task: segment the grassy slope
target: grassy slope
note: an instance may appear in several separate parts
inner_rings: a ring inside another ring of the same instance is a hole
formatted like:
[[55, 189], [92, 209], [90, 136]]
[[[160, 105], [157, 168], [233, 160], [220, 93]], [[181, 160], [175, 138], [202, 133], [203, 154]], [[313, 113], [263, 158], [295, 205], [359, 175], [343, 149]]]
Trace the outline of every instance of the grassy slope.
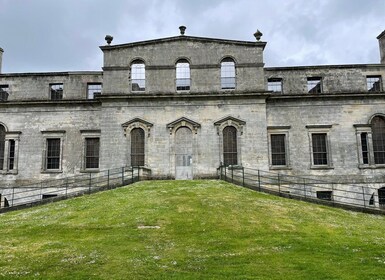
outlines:
[[294, 201], [258, 193], [218, 181], [147, 181], [123, 188], [25, 210], [0, 215], [0, 278], [7, 279], [209, 279], [385, 279], [385, 217], [357, 213]]

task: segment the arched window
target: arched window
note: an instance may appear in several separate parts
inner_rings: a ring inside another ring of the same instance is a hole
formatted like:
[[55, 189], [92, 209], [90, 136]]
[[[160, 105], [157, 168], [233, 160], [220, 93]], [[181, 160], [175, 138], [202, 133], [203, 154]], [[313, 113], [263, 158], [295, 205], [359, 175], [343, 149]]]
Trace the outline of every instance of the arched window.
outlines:
[[135, 60], [131, 65], [131, 81], [132, 91], [145, 91], [145, 65], [143, 61], [139, 60]]
[[236, 82], [235, 73], [235, 63], [233, 59], [229, 58], [226, 58], [222, 60], [221, 65], [221, 88], [224, 89], [235, 89]]
[[145, 164], [145, 134], [143, 129], [141, 128], [135, 128], [130, 131], [131, 144], [131, 166], [144, 166]]
[[236, 165], [238, 164], [237, 141], [237, 131], [235, 127], [231, 126], [228, 126], [223, 129], [223, 158], [224, 164], [225, 166], [232, 165]]
[[0, 170], [3, 170], [4, 168], [4, 163], [5, 141], [6, 131], [4, 126], [0, 125]]
[[191, 79], [190, 78], [190, 66], [189, 62], [185, 59], [181, 59], [180, 61], [179, 59], [176, 65], [176, 87], [177, 91], [181, 91], [190, 90]]
[[372, 129], [372, 138], [373, 148], [374, 158], [375, 164], [385, 164], [385, 121], [383, 117], [377, 116], [372, 119], [371, 123]]

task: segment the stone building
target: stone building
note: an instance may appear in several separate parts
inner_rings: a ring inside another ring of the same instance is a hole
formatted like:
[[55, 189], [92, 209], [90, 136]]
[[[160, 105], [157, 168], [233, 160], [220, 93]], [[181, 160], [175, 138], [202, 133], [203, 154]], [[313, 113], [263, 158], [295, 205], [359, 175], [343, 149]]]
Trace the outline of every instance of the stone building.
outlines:
[[[3, 188], [49, 179], [125, 166], [142, 166], [155, 178], [187, 179], [215, 177], [220, 164], [247, 167], [264, 170], [273, 170], [286, 174], [325, 178], [340, 182], [371, 182], [380, 184], [384, 182], [385, 154], [385, 94], [382, 81], [385, 76], [385, 31], [378, 36], [382, 63], [376, 64], [281, 67], [264, 67], [263, 55], [266, 42], [260, 41], [261, 33], [257, 31], [254, 42], [196, 37], [184, 35], [185, 28], [181, 27], [179, 36], [111, 46], [112, 37], [106, 36], [108, 44], [100, 47], [104, 55], [103, 71], [46, 73], [0, 73], [0, 183]], [[0, 48], [0, 71], [3, 51]]]

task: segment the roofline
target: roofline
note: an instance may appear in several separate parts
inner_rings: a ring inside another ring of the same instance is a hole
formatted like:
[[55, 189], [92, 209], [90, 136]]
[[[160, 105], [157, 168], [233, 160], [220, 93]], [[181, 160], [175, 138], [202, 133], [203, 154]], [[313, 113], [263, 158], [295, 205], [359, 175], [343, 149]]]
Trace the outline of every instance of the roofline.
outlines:
[[379, 39], [385, 35], [385, 29], [381, 34], [377, 36], [377, 39]]
[[100, 50], [110, 50], [122, 48], [133, 47], [137, 46], [153, 44], [169, 42], [180, 40], [191, 41], [214, 42], [224, 43], [231, 44], [247, 46], [258, 46], [264, 49], [267, 43], [259, 41], [244, 41], [238, 40], [220, 39], [214, 38], [200, 37], [180, 35], [181, 36], [176, 36], [150, 40], [134, 42], [130, 43], [114, 45], [110, 45], [100, 46]]
[[67, 72], [36, 72], [16, 73], [2, 73], [1, 72], [0, 77], [15, 77], [34, 76], [60, 76], [79, 75], [102, 75], [103, 73], [103, 71], [69, 71]]
[[264, 69], [268, 71], [274, 71], [283, 70], [287, 71], [311, 69], [335, 68], [337, 69], [358, 68], [367, 68], [374, 67], [385, 68], [385, 64], [343, 64], [341, 65], [319, 65], [301, 66], [297, 66], [269, 67], [265, 67]]

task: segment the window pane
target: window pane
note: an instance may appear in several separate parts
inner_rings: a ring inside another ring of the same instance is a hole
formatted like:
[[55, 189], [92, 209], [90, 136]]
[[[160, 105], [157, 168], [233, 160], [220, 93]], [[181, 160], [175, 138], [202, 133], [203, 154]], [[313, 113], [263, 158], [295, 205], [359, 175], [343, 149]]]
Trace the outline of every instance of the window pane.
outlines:
[[363, 164], [368, 164], [369, 162], [369, 158], [367, 137], [367, 133], [365, 132], [366, 133], [361, 133], [361, 144], [362, 154]]
[[47, 139], [47, 151], [46, 168], [49, 169], [59, 169], [60, 167], [60, 139]]
[[285, 134], [275, 134], [271, 135], [271, 151], [272, 165], [286, 165], [286, 160], [285, 141]]
[[94, 99], [95, 97], [96, 96], [101, 94], [102, 88], [102, 84], [100, 83], [96, 84], [88, 84], [87, 87], [87, 99]]
[[366, 78], [367, 84], [367, 88], [368, 92], [378, 92], [382, 91], [382, 83], [381, 76], [369, 76]]
[[6, 132], [4, 126], [0, 125], [0, 170], [3, 170], [4, 161], [4, 157], [5, 141], [5, 136]]
[[314, 165], [326, 165], [328, 164], [327, 153], [327, 148], [326, 143], [327, 135], [324, 133], [320, 133], [318, 134], [312, 134], [313, 162]]
[[131, 166], [144, 166], [145, 156], [145, 144], [144, 142], [145, 138], [145, 134], [143, 129], [139, 128], [134, 128], [131, 132]]
[[131, 79], [132, 91], [145, 91], [145, 64], [141, 62], [136, 62], [138, 63], [133, 63], [131, 67]]
[[15, 140], [9, 140], [9, 147], [8, 164], [8, 170], [12, 170], [14, 169], [15, 153]]
[[182, 60], [178, 62], [176, 66], [176, 86], [177, 90], [190, 90], [190, 81], [191, 83], [190, 76], [190, 69], [189, 64], [186, 60]]
[[51, 84], [50, 87], [50, 96], [51, 100], [59, 100], [63, 99], [63, 84]]
[[85, 168], [99, 168], [99, 150], [100, 142], [99, 138], [86, 138], [85, 141], [86, 141], [85, 162]]
[[237, 159], [237, 131], [235, 127], [231, 126], [228, 126], [224, 128], [223, 133], [223, 151], [224, 165], [236, 165], [238, 164]]
[[272, 79], [268, 79], [268, 89], [269, 91], [278, 92], [282, 92], [282, 79], [278, 78], [270, 78]]
[[221, 88], [224, 89], [235, 89], [235, 85], [236, 81], [235, 76], [235, 64], [233, 60], [228, 58], [228, 59], [223, 60], [221, 63]]
[[8, 85], [0, 85], [0, 102], [3, 101], [7, 101], [8, 99], [9, 93], [9, 89]]
[[371, 122], [372, 126], [372, 135], [373, 147], [375, 164], [385, 164], [385, 122], [383, 118], [381, 117], [374, 117]]

